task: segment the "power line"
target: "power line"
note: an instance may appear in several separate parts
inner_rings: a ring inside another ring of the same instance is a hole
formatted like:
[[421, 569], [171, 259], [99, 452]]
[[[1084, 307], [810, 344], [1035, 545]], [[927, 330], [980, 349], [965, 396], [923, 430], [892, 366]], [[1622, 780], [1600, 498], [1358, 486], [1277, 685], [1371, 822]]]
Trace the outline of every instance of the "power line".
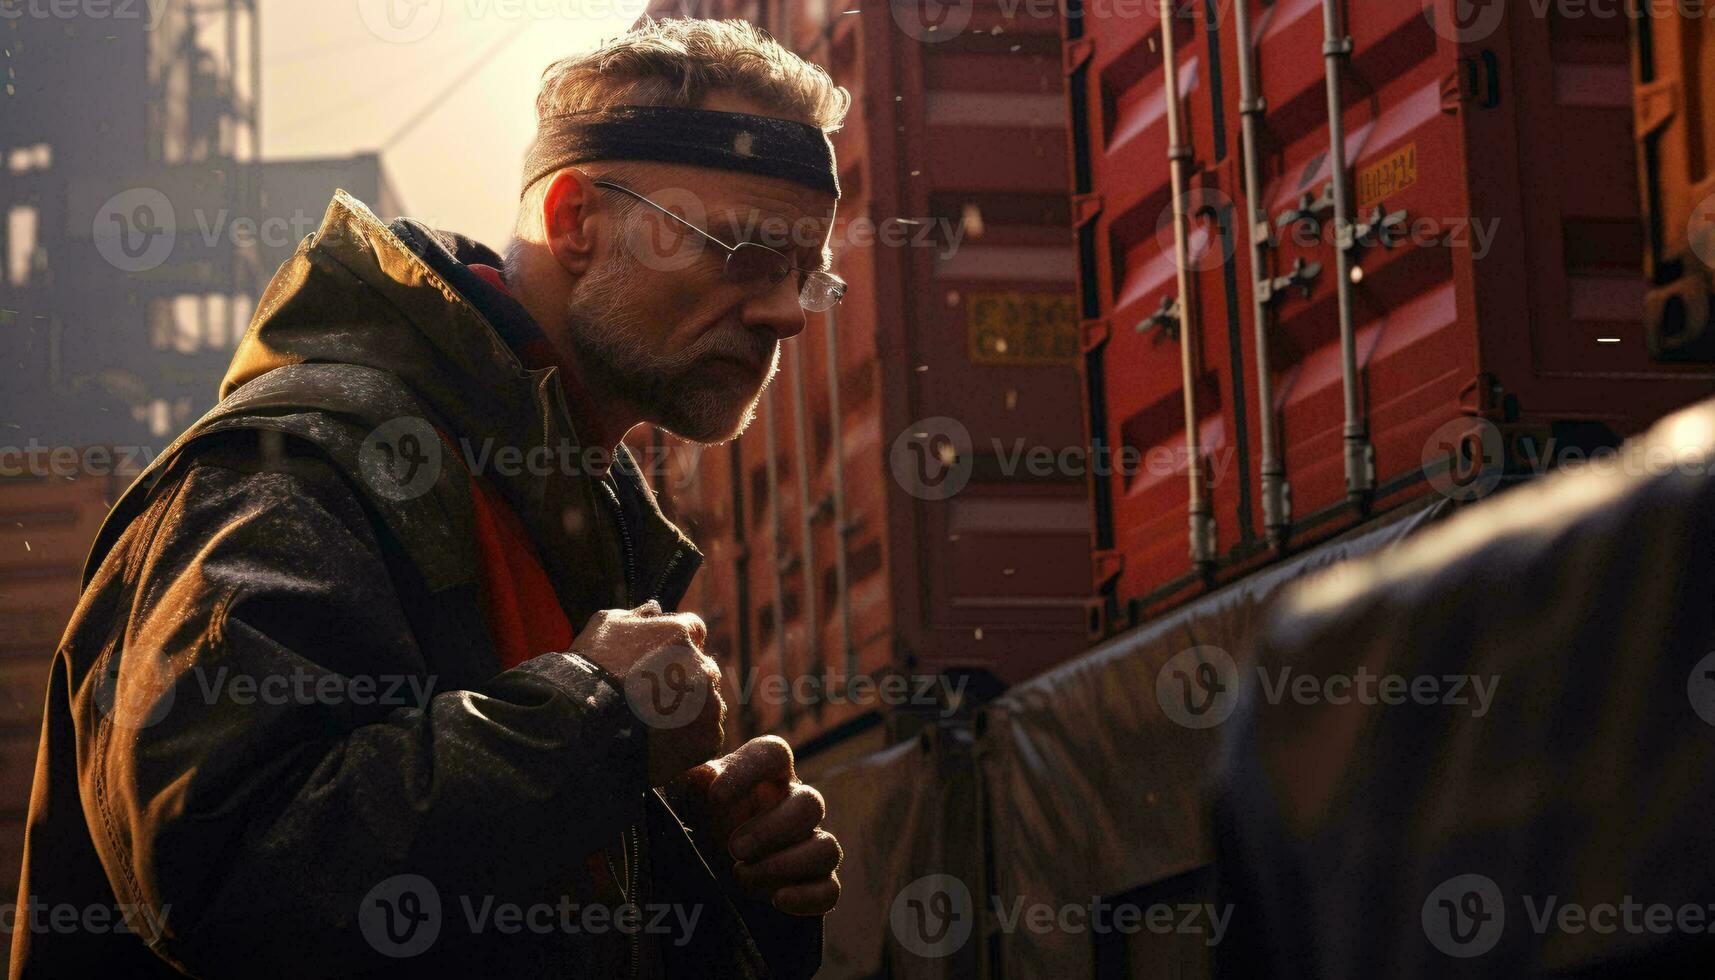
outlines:
[[372, 48], [376, 43], [374, 39], [366, 37], [340, 39], [339, 40], [300, 48], [276, 54], [267, 60], [268, 64], [274, 66], [312, 60], [361, 48]]
[[[393, 94], [408, 87], [419, 86], [427, 71], [414, 66], [388, 71], [389, 80], [386, 84], [365, 88], [363, 98], [350, 99], [332, 107], [322, 107], [313, 112], [299, 116], [277, 128], [277, 135], [292, 134], [314, 125], [324, 124], [390, 100]], [[424, 42], [411, 46], [412, 51], [426, 53], [433, 64], [444, 64], [452, 50], [435, 50]], [[379, 43], [371, 38], [337, 42], [336, 47], [375, 48]], [[458, 42], [457, 36], [442, 31], [437, 37], [450, 38], [455, 47]], [[291, 59], [275, 58], [266, 62], [274, 67]], [[289, 89], [290, 85], [281, 85], [282, 90]]]
[[416, 113], [379, 145], [378, 150], [386, 150], [407, 135], [426, 118], [443, 105], [446, 99], [478, 74], [508, 46], [525, 32], [532, 25], [526, 18], [517, 28], [499, 40], [474, 61], [450, 83], [436, 94]]
[[399, 90], [419, 83], [420, 79], [410, 74], [404, 74], [385, 86], [372, 90], [367, 98], [349, 101], [331, 110], [324, 108], [290, 121], [276, 131], [275, 136], [290, 134], [313, 125], [326, 123], [349, 115], [359, 110], [373, 106], [383, 101]]

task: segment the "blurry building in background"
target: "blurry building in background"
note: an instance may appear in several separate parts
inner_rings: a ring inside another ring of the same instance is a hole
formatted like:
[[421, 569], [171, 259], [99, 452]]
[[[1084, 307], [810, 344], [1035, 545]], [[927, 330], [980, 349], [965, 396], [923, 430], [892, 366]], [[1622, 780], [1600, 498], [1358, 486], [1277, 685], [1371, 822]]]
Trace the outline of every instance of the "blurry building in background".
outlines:
[[258, 214], [256, 187], [246, 163], [258, 157], [259, 40], [254, 0], [203, 1], [148, 9], [143, 4], [119, 5], [107, 17], [75, 5], [32, 8], [0, 23], [6, 66], [0, 204], [6, 211], [5, 365], [20, 384], [7, 394], [7, 432], [50, 445], [159, 444], [213, 402], [209, 378], [219, 379], [226, 356], [208, 345], [181, 352], [178, 320], [229, 348], [267, 274], [256, 251], [225, 231], [237, 218]]
[[333, 159], [262, 161], [258, 136], [259, 44], [254, 0], [202, 0], [164, 5], [115, 4], [101, 17], [95, 5], [34, 5], [0, 21], [0, 318], [0, 675], [0, 895], [12, 895], [49, 661], [78, 595], [83, 560], [107, 507], [135, 472], [215, 402], [220, 380], [268, 279], [304, 237], [316, 230], [335, 189], [342, 186], [389, 218], [402, 210], [375, 153]]
[[79, 9], [54, 17], [55, 6], [0, 22], [7, 78], [0, 105], [6, 125], [0, 137], [0, 252], [6, 259], [0, 286], [0, 358], [10, 374], [0, 445], [36, 439], [42, 445], [127, 444], [160, 448], [213, 403], [219, 379], [267, 281], [301, 238], [315, 230], [335, 187], [343, 186], [389, 217], [400, 207], [374, 153], [329, 160], [261, 161], [259, 131], [259, 39], [254, 0], [202, 0], [149, 12], [144, 4], [117, 5], [110, 17]]

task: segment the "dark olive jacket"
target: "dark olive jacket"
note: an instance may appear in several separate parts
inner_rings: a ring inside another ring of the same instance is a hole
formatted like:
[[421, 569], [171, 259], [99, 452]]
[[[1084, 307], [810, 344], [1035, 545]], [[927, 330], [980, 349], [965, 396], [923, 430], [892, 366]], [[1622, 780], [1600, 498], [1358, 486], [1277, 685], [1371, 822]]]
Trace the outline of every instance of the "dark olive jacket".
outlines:
[[[388, 227], [344, 192], [270, 284], [221, 388], [222, 402], [161, 455], [115, 506], [89, 557], [83, 593], [53, 663], [31, 805], [12, 976], [624, 976], [631, 968], [633, 935], [588, 909], [587, 857], [637, 826], [643, 867], [642, 975], [741, 977], [808, 976], [820, 965], [820, 920], [790, 918], [736, 896], [722, 848], [693, 844], [697, 819], [647, 785], [647, 730], [610, 676], [579, 656], [552, 652], [502, 670], [483, 613], [469, 461], [504, 459], [495, 450], [577, 445], [556, 369], [526, 370], [490, 321], [523, 311], [466, 269], [471, 244], [402, 220]], [[627, 456], [614, 472], [618, 500], [576, 466], [488, 467], [483, 473], [520, 519], [574, 628], [598, 609], [680, 601], [701, 555], [664, 516]]]

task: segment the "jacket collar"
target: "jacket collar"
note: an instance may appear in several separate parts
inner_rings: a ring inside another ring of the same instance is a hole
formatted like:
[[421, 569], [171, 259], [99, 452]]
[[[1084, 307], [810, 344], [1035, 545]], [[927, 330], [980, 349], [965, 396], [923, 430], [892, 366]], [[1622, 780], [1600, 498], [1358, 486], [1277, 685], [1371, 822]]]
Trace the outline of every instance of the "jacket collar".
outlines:
[[[445, 238], [412, 220], [385, 225], [360, 202], [340, 190], [331, 203], [321, 227], [274, 276], [221, 387], [222, 397], [278, 366], [306, 362], [354, 363], [392, 373], [410, 387], [437, 418], [428, 420], [457, 442], [460, 459], [502, 491], [528, 530], [574, 624], [596, 609], [626, 603], [626, 570], [619, 530], [611, 508], [599, 504], [595, 479], [581, 471], [582, 446], [565, 401], [558, 367], [528, 369], [503, 338], [496, 319], [510, 331], [535, 326], [520, 304], [483, 281], [455, 257], [454, 250], [474, 247], [492, 258], [494, 253], [467, 239]], [[639, 593], [657, 589], [664, 608], [677, 604], [702, 558], [694, 545], [663, 513], [624, 446], [620, 446], [612, 472], [616, 491], [635, 505], [626, 509], [639, 518], [629, 528]], [[531, 452], [554, 463], [547, 467], [502, 467], [500, 461]]]

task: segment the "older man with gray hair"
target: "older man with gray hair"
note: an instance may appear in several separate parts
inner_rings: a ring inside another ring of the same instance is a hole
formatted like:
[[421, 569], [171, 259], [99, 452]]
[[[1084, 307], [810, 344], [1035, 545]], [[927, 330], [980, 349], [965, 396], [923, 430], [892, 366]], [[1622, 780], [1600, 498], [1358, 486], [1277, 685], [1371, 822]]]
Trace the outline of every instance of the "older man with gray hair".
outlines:
[[[701, 561], [696, 548], [662, 513], [621, 439], [642, 422], [709, 444], [738, 436], [777, 367], [780, 345], [844, 294], [826, 249], [839, 191], [830, 139], [851, 101], [825, 74], [742, 21], [646, 21], [592, 53], [550, 66], [538, 98], [539, 133], [526, 161], [516, 236], [505, 254], [405, 218], [386, 225], [344, 193], [269, 286], [211, 410], [151, 466], [116, 504], [89, 558], [82, 597], [54, 662], [34, 787], [11, 963], [13, 976], [808, 976], [820, 966], [821, 918], [838, 900], [840, 845], [821, 827], [823, 799], [798, 779], [785, 741], [756, 738], [722, 757], [724, 706], [701, 619], [676, 609]], [[59, 928], [65, 909], [102, 911], [107, 928]]]

